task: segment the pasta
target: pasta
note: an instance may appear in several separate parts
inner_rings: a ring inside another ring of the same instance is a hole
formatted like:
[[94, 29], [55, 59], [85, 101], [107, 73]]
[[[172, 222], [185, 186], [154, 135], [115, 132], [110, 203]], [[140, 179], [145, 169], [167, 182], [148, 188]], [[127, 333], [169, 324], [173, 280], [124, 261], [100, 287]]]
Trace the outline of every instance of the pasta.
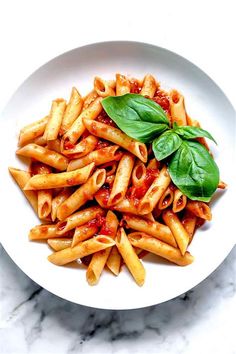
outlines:
[[[47, 257], [51, 263], [61, 266], [80, 259], [86, 269], [86, 278], [89, 285], [97, 285], [106, 268], [116, 277], [121, 273], [122, 265], [126, 266], [136, 283], [141, 286], [145, 283], [146, 272], [144, 267], [146, 254], [151, 253], [179, 266], [191, 265], [195, 258], [188, 252], [188, 247], [201, 224], [212, 219], [210, 203], [192, 199], [174, 179], [166, 155], [159, 159], [149, 139], [147, 143], [145, 134], [139, 140], [133, 139], [129, 124], [126, 133], [119, 128], [123, 105], [115, 118], [105, 108], [105, 101], [113, 100], [116, 95], [118, 101], [123, 100], [127, 106], [127, 97], [131, 96], [146, 102], [149, 108], [158, 103], [166, 117], [165, 135], [169, 128], [181, 126], [182, 131], [185, 126], [200, 127], [199, 122], [190, 118], [186, 112], [184, 96], [176, 90], [164, 91], [154, 77], [148, 73], [141, 81], [117, 72], [114, 81], [95, 76], [92, 91], [84, 96], [73, 86], [68, 103], [62, 98], [52, 100], [51, 109], [45, 117], [22, 128], [19, 135], [17, 155], [29, 158], [30, 166], [26, 171], [10, 167], [9, 172], [38, 216], [42, 223], [31, 228], [28, 236], [30, 241], [42, 240], [54, 251]], [[129, 110], [132, 120], [137, 120], [141, 127], [146, 118], [142, 113], [137, 116], [131, 103]], [[205, 140], [201, 135], [194, 139], [210, 150]], [[154, 124], [146, 126], [144, 133], [151, 134]], [[227, 183], [217, 180], [218, 188], [225, 189]], [[146, 115], [152, 114], [150, 109]], [[153, 123], [152, 115], [149, 122]]]

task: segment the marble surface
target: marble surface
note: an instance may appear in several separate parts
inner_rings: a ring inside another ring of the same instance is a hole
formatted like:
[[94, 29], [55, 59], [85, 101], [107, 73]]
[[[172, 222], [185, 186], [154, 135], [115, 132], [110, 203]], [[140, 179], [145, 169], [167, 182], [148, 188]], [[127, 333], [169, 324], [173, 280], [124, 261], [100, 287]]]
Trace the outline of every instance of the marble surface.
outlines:
[[173, 300], [160, 305], [133, 311], [104, 311], [80, 306], [61, 299], [41, 288], [27, 277], [12, 261], [0, 245], [0, 354], [36, 353], [41, 354], [58, 353], [93, 353], [97, 354], [104, 353], [127, 354], [132, 353], [167, 354], [232, 354], [236, 353], [235, 326], [236, 302], [236, 248], [233, 249], [228, 257], [220, 267], [206, 280], [189, 292]]

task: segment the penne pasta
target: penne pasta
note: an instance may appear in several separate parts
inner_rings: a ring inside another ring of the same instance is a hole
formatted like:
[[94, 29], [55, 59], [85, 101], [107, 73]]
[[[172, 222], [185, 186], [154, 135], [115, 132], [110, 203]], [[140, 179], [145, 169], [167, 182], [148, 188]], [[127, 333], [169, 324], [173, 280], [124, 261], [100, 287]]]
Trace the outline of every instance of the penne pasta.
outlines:
[[212, 218], [211, 210], [209, 206], [205, 203], [200, 201], [196, 201], [188, 200], [188, 202], [186, 206], [186, 209], [190, 211], [195, 215], [201, 218], [202, 219], [210, 221]]
[[145, 279], [145, 270], [142, 263], [141, 262], [130, 243], [123, 228], [120, 228], [117, 233], [116, 239], [116, 243], [118, 250], [122, 257], [128, 269], [136, 282], [139, 286], [143, 286]]
[[98, 191], [103, 184], [104, 184], [106, 176], [106, 173], [104, 169], [98, 169], [92, 176], [67, 199], [60, 205], [57, 211], [57, 217], [59, 220], [63, 220], [74, 212], [87, 202], [87, 201], [92, 199], [94, 194]]
[[98, 139], [95, 137], [91, 135], [87, 136], [89, 137], [84, 138], [81, 142], [77, 144], [72, 148], [63, 150], [62, 152], [63, 154], [64, 155], [71, 158], [76, 159], [80, 158], [88, 154], [93, 151], [96, 147], [98, 142]]
[[187, 247], [189, 243], [189, 236], [187, 232], [183, 226], [177, 215], [170, 210], [164, 210], [162, 217], [167, 226], [169, 227], [176, 241], [182, 255], [184, 255], [186, 251]]
[[51, 140], [47, 141], [47, 143], [46, 148], [53, 151], [60, 153], [61, 153], [61, 149], [60, 146], [61, 144], [59, 139], [54, 139], [56, 140]]
[[53, 198], [52, 202], [51, 213], [51, 217], [52, 221], [55, 221], [56, 219], [57, 214], [57, 210], [60, 204], [64, 201], [72, 194], [72, 190], [68, 188], [64, 188], [58, 195]]
[[79, 159], [71, 160], [68, 165], [67, 171], [72, 171], [76, 169], [81, 168], [91, 163], [94, 163], [96, 167], [97, 166], [98, 166], [105, 163], [116, 160], [119, 160], [121, 156], [121, 152], [119, 150], [118, 152], [119, 146], [110, 146], [105, 148], [104, 148], [90, 152], [88, 155], [83, 157]]
[[176, 188], [174, 191], [174, 196], [172, 209], [174, 213], [176, 213], [182, 211], [186, 206], [187, 202], [187, 198], [180, 190]]
[[176, 264], [180, 266], [184, 266], [188, 265], [192, 263], [194, 259], [192, 255], [188, 252], [185, 253], [184, 256], [181, 254], [180, 250], [165, 243], [159, 240], [144, 233], [140, 232], [133, 232], [128, 235], [128, 238], [130, 242], [133, 246], [138, 247], [166, 259], [171, 262]]
[[57, 237], [57, 238], [61, 236], [58, 234], [57, 226], [54, 224], [41, 224], [43, 225], [38, 225], [34, 227], [30, 230], [29, 236], [29, 240], [34, 240], [49, 239]]
[[57, 139], [61, 125], [63, 116], [66, 108], [66, 101], [63, 99], [57, 99], [52, 101], [51, 111], [50, 112], [49, 119], [46, 126], [43, 137], [44, 137], [46, 141], [54, 140]]
[[130, 93], [131, 86], [129, 81], [127, 77], [123, 75], [120, 74], [116, 74], [116, 95], [118, 96], [123, 95], [129, 93]]
[[169, 95], [170, 109], [172, 123], [172, 125], [175, 121], [178, 125], [183, 126], [187, 125], [187, 118], [184, 101], [184, 97], [177, 91], [176, 90], [172, 90]]
[[91, 134], [107, 140], [112, 142], [122, 147], [126, 150], [127, 150], [139, 158], [142, 162], [146, 162], [147, 160], [147, 149], [144, 143], [141, 143], [129, 137], [118, 129], [108, 125], [88, 119], [83, 119], [84, 124]]
[[30, 142], [30, 143], [34, 143], [38, 145], [46, 147], [47, 143], [47, 142], [44, 138], [42, 134], [41, 136], [39, 136], [31, 141]]
[[96, 76], [94, 80], [94, 89], [98, 95], [99, 96], [103, 98], [110, 96], [115, 96], [115, 92], [111, 86], [110, 87], [109, 82], [104, 80], [99, 77]]
[[225, 182], [221, 181], [220, 181], [218, 185], [218, 188], [221, 189], [226, 189], [227, 188], [227, 184]]
[[152, 75], [149, 74], [144, 77], [143, 84], [140, 94], [147, 97], [152, 98], [154, 97], [157, 87], [156, 81]]
[[[78, 243], [86, 240], [92, 237], [93, 236], [97, 233], [99, 228], [96, 223], [96, 219], [94, 219], [89, 222], [83, 225], [75, 227], [75, 231], [73, 236], [73, 240], [71, 246], [72, 247], [76, 246]], [[95, 223], [92, 222], [95, 221]]]
[[79, 226], [83, 225], [99, 216], [105, 215], [104, 214], [104, 210], [98, 206], [93, 206], [95, 207], [90, 207], [79, 211], [71, 215], [64, 220], [63, 221], [59, 221], [56, 225], [57, 229], [57, 234], [62, 235], [63, 235], [68, 231], [73, 229]]
[[191, 243], [193, 238], [196, 226], [197, 220], [197, 216], [190, 212], [191, 211], [185, 210], [184, 215], [182, 219], [182, 223], [184, 227], [188, 233], [189, 237], [189, 244]]
[[169, 244], [174, 247], [177, 247], [177, 245], [174, 237], [169, 227], [158, 222], [145, 219], [138, 216], [124, 214], [123, 218], [126, 223], [127, 227], [134, 230], [147, 233], [148, 234], [155, 237], [164, 242]]
[[84, 132], [85, 130], [85, 125], [84, 127], [83, 119], [88, 119], [93, 120], [101, 113], [102, 109], [101, 100], [103, 99], [100, 97], [98, 97], [91, 103], [87, 109], [83, 110], [79, 116], [74, 122], [72, 125], [63, 136], [62, 139], [62, 146], [63, 146], [62, 150], [64, 150], [68, 147], [70, 148], [71, 144], [75, 144]]
[[141, 215], [150, 213], [152, 211], [159, 201], [164, 192], [170, 184], [171, 180], [166, 166], [164, 166], [147, 191], [144, 196], [140, 201], [139, 205], [138, 210]]
[[70, 247], [60, 251], [54, 253], [49, 256], [48, 255], [48, 260], [52, 263], [58, 265], [64, 265], [69, 263], [77, 259], [79, 259], [88, 255], [94, 253], [112, 246], [116, 243], [115, 242], [112, 238], [103, 235], [99, 235], [90, 239], [80, 243], [74, 247], [72, 248]]
[[[49, 215], [51, 213], [52, 199], [52, 191], [50, 190], [46, 190], [42, 187], [38, 192], [38, 215], [40, 219], [46, 219]], [[47, 176], [51, 171], [51, 167], [48, 166], [42, 163], [33, 161], [31, 164], [31, 171], [33, 175], [38, 176], [43, 176], [41, 175]], [[24, 188], [26, 188], [28, 184], [31, 179], [30, 179]]]
[[52, 239], [48, 239], [47, 242], [50, 247], [55, 251], [59, 251], [69, 247], [71, 246], [72, 240], [71, 238], [56, 238]]
[[87, 181], [91, 174], [94, 168], [94, 163], [90, 163], [90, 164], [80, 169], [69, 172], [56, 173], [40, 174], [33, 176], [28, 182], [24, 188], [24, 190], [36, 190], [56, 188], [69, 187], [81, 184], [83, 184]]
[[31, 174], [29, 172], [23, 171], [19, 169], [9, 167], [9, 171], [11, 175], [14, 179], [20, 188], [32, 207], [37, 214], [38, 208], [38, 199], [37, 192], [33, 191], [26, 191], [25, 192], [24, 187], [30, 179], [31, 178]]
[[20, 132], [18, 144], [21, 147], [27, 144], [36, 138], [42, 135], [43, 135], [46, 126], [49, 118], [48, 116], [47, 116], [43, 118], [26, 126], [20, 130]]
[[83, 105], [83, 100], [77, 89], [74, 87], [72, 87], [71, 95], [63, 116], [59, 134], [62, 135], [70, 128], [73, 123], [78, 117], [81, 112]]
[[147, 169], [151, 169], [158, 170], [160, 166], [160, 162], [155, 159], [157, 158], [154, 158], [150, 160], [147, 166]]
[[134, 158], [135, 157], [130, 154], [125, 153], [122, 157], [119, 163], [116, 173], [115, 178], [110, 195], [108, 202], [108, 206], [113, 206], [117, 204], [123, 200], [127, 191], [134, 164]]
[[117, 246], [113, 246], [110, 253], [108, 258], [107, 261], [106, 265], [111, 272], [115, 275], [118, 276], [118, 275], [120, 271], [121, 265], [121, 261], [122, 259], [120, 254], [117, 248]]
[[[87, 280], [90, 285], [94, 285], [98, 283], [99, 280], [108, 258], [111, 251], [111, 248], [107, 248], [107, 249], [94, 253], [90, 262], [87, 270], [86, 275]], [[118, 220], [116, 216], [112, 211], [108, 211], [105, 221], [105, 226], [103, 226], [100, 232], [103, 234], [109, 235], [110, 237], [114, 239], [115, 238], [118, 226]]]
[[145, 164], [139, 161], [136, 164], [133, 169], [132, 176], [132, 182], [133, 186], [137, 187], [144, 184], [146, 179], [146, 169]]
[[[114, 175], [116, 171], [117, 167], [117, 163], [116, 161], [113, 161], [106, 163], [100, 166], [100, 168], [104, 168], [106, 171], [106, 181], [109, 176], [113, 176], [115, 179], [115, 175]], [[114, 183], [114, 180], [113, 181]]]
[[54, 151], [50, 150], [47, 149], [41, 146], [32, 143], [27, 145], [26, 145], [16, 151], [16, 154], [22, 156], [33, 158], [48, 165], [57, 169], [61, 171], [66, 170], [67, 166], [68, 166], [68, 162], [67, 158], [60, 154]]
[[174, 192], [172, 186], [169, 186], [164, 192], [161, 197], [157, 205], [157, 206], [159, 210], [163, 210], [170, 206], [173, 202], [174, 198]]
[[88, 108], [89, 106], [98, 96], [97, 92], [93, 89], [90, 93], [83, 98], [83, 106], [82, 110], [84, 110]]

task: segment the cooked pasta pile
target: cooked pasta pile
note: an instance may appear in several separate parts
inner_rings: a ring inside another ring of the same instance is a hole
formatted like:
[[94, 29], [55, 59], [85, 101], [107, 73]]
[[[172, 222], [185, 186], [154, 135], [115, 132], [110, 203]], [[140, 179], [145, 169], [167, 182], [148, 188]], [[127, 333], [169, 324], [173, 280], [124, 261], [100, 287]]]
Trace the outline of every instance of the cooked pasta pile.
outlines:
[[[150, 252], [180, 266], [190, 265], [193, 261], [193, 257], [187, 250], [197, 228], [206, 220], [211, 220], [211, 211], [208, 204], [200, 201], [190, 200], [173, 184], [165, 162], [157, 160], [154, 156], [151, 146], [133, 139], [120, 130], [105, 112], [101, 103], [104, 98], [110, 96], [119, 96], [129, 93], [139, 94], [159, 104], [165, 112], [171, 124], [199, 126], [198, 122], [192, 121], [186, 113], [183, 96], [175, 90], [166, 93], [152, 75], [146, 75], [141, 82], [117, 73], [116, 80], [106, 81], [96, 76], [93, 90], [83, 98], [74, 86], [68, 104], [63, 98], [52, 100], [51, 111], [47, 116], [21, 129], [19, 139], [19, 148], [15, 154], [29, 158], [30, 164], [28, 171], [9, 168], [11, 174], [43, 223], [30, 229], [29, 240], [45, 240], [54, 251], [47, 259], [55, 265], [64, 265], [79, 259], [87, 266], [86, 277], [90, 285], [97, 284], [105, 266], [116, 276], [120, 273], [122, 263], [126, 265], [138, 285], [143, 285], [145, 280], [144, 256]], [[207, 147], [205, 139], [199, 137], [199, 141]], [[222, 181], [219, 187], [225, 188]]]

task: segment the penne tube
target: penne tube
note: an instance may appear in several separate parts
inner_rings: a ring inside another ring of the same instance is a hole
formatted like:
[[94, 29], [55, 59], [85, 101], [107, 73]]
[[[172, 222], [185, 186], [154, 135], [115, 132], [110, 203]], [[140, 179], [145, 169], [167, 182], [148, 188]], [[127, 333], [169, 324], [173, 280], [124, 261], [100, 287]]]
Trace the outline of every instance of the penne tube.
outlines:
[[62, 151], [63, 155], [67, 156], [71, 158], [76, 159], [80, 158], [88, 154], [93, 151], [96, 147], [99, 139], [92, 135], [89, 135], [89, 136], [85, 138], [82, 140], [72, 148], [68, 149], [65, 149]]
[[134, 202], [133, 202], [127, 198], [124, 198], [124, 199], [114, 206], [113, 209], [120, 212], [135, 214], [138, 214], [137, 204], [136, 206]]
[[56, 219], [57, 214], [57, 210], [60, 204], [64, 201], [72, 194], [72, 190], [69, 188], [65, 188], [57, 195], [53, 198], [52, 202], [51, 213], [51, 217], [52, 221], [55, 221]]
[[132, 176], [132, 182], [133, 186], [137, 187], [144, 184], [146, 179], [146, 168], [144, 164], [145, 163], [143, 163], [139, 161], [134, 167], [133, 169]]
[[66, 101], [63, 99], [57, 99], [52, 101], [52, 104], [48, 122], [45, 129], [43, 137], [48, 141], [57, 139], [61, 125], [63, 116], [66, 108]]
[[59, 221], [56, 225], [57, 229], [57, 234], [62, 235], [63, 235], [68, 231], [85, 224], [90, 221], [94, 219], [100, 215], [100, 216], [104, 215], [104, 210], [98, 206], [94, 206], [94, 207], [87, 208], [77, 212], [71, 215], [63, 221]]
[[150, 98], [153, 98], [155, 94], [157, 87], [157, 85], [155, 79], [152, 75], [148, 74], [144, 77], [143, 84], [140, 94], [143, 96], [146, 96]]
[[227, 188], [227, 184], [225, 182], [221, 181], [220, 181], [218, 185], [218, 188], [221, 189], [226, 189]]
[[91, 134], [107, 140], [112, 142], [127, 150], [139, 158], [142, 162], [146, 162], [147, 160], [147, 150], [146, 145], [135, 140], [129, 137], [125, 134], [119, 129], [99, 122], [88, 119], [83, 119], [84, 124]]
[[150, 160], [147, 166], [147, 169], [153, 169], [158, 170], [160, 166], [160, 162], [155, 159], [157, 158], [154, 158]]
[[49, 215], [51, 213], [52, 199], [52, 191], [50, 190], [39, 190], [38, 193], [38, 215], [40, 219], [46, 219]]
[[196, 227], [197, 220], [197, 216], [190, 212], [191, 211], [185, 210], [184, 215], [182, 219], [182, 223], [187, 232], [188, 232], [189, 236], [189, 244], [191, 243], [193, 238]]
[[174, 192], [172, 187], [170, 185], [164, 192], [161, 197], [157, 205], [157, 206], [159, 210], [163, 210], [170, 206], [173, 202], [174, 198]]
[[159, 174], [155, 179], [143, 197], [140, 201], [139, 205], [138, 210], [141, 215], [146, 214], [147, 214], [152, 211], [159, 201], [164, 192], [170, 184], [171, 180], [166, 166], [164, 166], [161, 170]]
[[151, 221], [155, 222], [155, 221], [154, 217], [152, 213], [147, 213], [149, 214], [144, 215], [144, 218]]
[[118, 152], [119, 146], [115, 145], [116, 146], [111, 146], [92, 151], [88, 155], [83, 157], [79, 159], [71, 160], [68, 165], [67, 171], [72, 171], [76, 169], [81, 168], [93, 162], [96, 166], [112, 161], [120, 159], [121, 155], [121, 153], [119, 150]]
[[16, 151], [16, 154], [22, 156], [33, 158], [48, 165], [57, 169], [61, 171], [66, 170], [66, 169], [68, 165], [68, 159], [62, 155], [54, 151], [50, 150], [47, 149], [41, 146], [40, 146], [33, 143], [26, 145]]
[[89, 106], [98, 96], [97, 92], [93, 89], [90, 93], [83, 98], [83, 106], [82, 110], [84, 110], [88, 108]]
[[71, 95], [63, 116], [59, 134], [62, 135], [70, 128], [73, 123], [78, 117], [81, 112], [83, 105], [83, 100], [77, 89], [74, 87], [72, 87]]
[[72, 247], [76, 246], [78, 243], [86, 240], [90, 238], [96, 234], [99, 228], [96, 224], [92, 222], [97, 220], [95, 219], [94, 219], [91, 221], [83, 225], [75, 227], [75, 231], [73, 236], [73, 240], [71, 246]]
[[52, 263], [56, 265], [64, 265], [81, 258], [112, 246], [115, 244], [115, 241], [111, 238], [107, 236], [103, 235], [99, 235], [90, 239], [80, 243], [74, 247], [72, 248], [70, 247], [60, 251], [54, 253], [48, 256], [48, 260]]
[[170, 210], [164, 210], [162, 217], [167, 226], [169, 227], [176, 241], [182, 255], [184, 255], [186, 251], [187, 247], [189, 243], [189, 236], [187, 232], [183, 226], [177, 215]]
[[[38, 192], [38, 215], [40, 219], [46, 219], [49, 215], [51, 213], [52, 199], [52, 191], [50, 190], [46, 190], [42, 187]], [[42, 176], [42, 173], [45, 177], [46, 176], [51, 173], [52, 168], [40, 162], [34, 161], [31, 164], [31, 171], [33, 175], [38, 176]], [[32, 179], [30, 179], [24, 188], [28, 189], [27, 188], [28, 183]]]
[[99, 169], [94, 172], [94, 173], [87, 181], [86, 183], [85, 183], [81, 186], [66, 200], [60, 205], [57, 211], [57, 217], [59, 220], [63, 220], [74, 212], [87, 202], [89, 200], [93, 199], [94, 194], [98, 191], [103, 184], [104, 184], [106, 176], [106, 173], [104, 169]]
[[116, 74], [116, 95], [119, 96], [129, 93], [130, 93], [131, 86], [129, 81], [127, 77], [123, 75], [119, 74]]
[[189, 252], [186, 252], [184, 256], [181, 254], [180, 250], [169, 245], [159, 240], [144, 233], [140, 232], [133, 232], [128, 235], [128, 238], [130, 242], [133, 246], [138, 247], [166, 259], [171, 262], [176, 264], [180, 266], [185, 266], [190, 264], [193, 262], [194, 258]]
[[120, 228], [117, 233], [116, 239], [116, 243], [118, 250], [122, 257], [128, 269], [132, 275], [134, 279], [139, 286], [143, 286], [145, 279], [145, 270], [142, 263], [135, 252], [135, 251], [131, 245], [129, 240], [127, 237], [125, 232], [123, 228]]
[[193, 214], [202, 219], [210, 221], [212, 218], [211, 210], [209, 206], [205, 203], [200, 201], [196, 201], [188, 200], [188, 202], [186, 206], [186, 209], [192, 212]]
[[38, 145], [43, 146], [45, 147], [47, 144], [47, 142], [44, 138], [42, 134], [41, 136], [39, 136], [31, 141], [29, 142], [34, 143]]
[[134, 156], [130, 154], [125, 153], [122, 157], [119, 163], [116, 173], [115, 178], [110, 195], [110, 197], [108, 201], [108, 206], [113, 206], [117, 204], [123, 200], [126, 194], [130, 180], [131, 175], [134, 164]]
[[145, 219], [138, 216], [130, 215], [124, 215], [123, 218], [124, 219], [126, 223], [128, 228], [142, 232], [144, 232], [150, 235], [155, 237], [164, 242], [169, 244], [174, 247], [177, 247], [177, 244], [173, 235], [169, 227], [158, 222]]
[[61, 153], [61, 150], [60, 146], [61, 144], [59, 139], [55, 139], [57, 140], [51, 140], [47, 141], [47, 145], [46, 148], [53, 151], [60, 153]]
[[179, 125], [182, 126], [186, 126], [187, 124], [187, 118], [184, 101], [184, 97], [178, 91], [174, 90], [172, 90], [169, 95], [170, 109], [172, 124], [175, 122]]
[[[111, 248], [107, 248], [107, 249], [94, 253], [90, 262], [87, 270], [86, 275], [87, 280], [90, 285], [94, 285], [98, 283], [99, 280], [103, 270], [105, 266], [111, 251]], [[114, 239], [115, 238], [119, 222], [116, 216], [113, 212], [109, 210], [106, 216], [105, 223], [100, 232], [101, 234], [105, 234], [110, 236], [110, 237]]]
[[[111, 161], [109, 162], [104, 164], [100, 166], [100, 168], [104, 168], [106, 171], [106, 181], [109, 176], [113, 176], [115, 179], [115, 175], [114, 175], [116, 171], [117, 167], [117, 162], [115, 161]], [[114, 180], [113, 181], [114, 183]]]
[[100, 97], [104, 98], [110, 96], [115, 96], [115, 92], [111, 86], [109, 86], [109, 82], [104, 80], [99, 77], [96, 76], [94, 80], [94, 89]]
[[107, 261], [106, 265], [111, 272], [115, 275], [118, 276], [118, 275], [120, 271], [121, 266], [121, 262], [122, 258], [117, 248], [117, 246], [113, 246], [110, 253], [108, 258]]
[[174, 191], [174, 196], [172, 209], [174, 213], [176, 213], [182, 211], [186, 206], [187, 202], [187, 198], [180, 190], [176, 188]]
[[52, 239], [48, 239], [47, 242], [50, 247], [55, 251], [59, 251], [69, 247], [71, 246], [72, 240], [71, 238], [56, 238]]
[[30, 179], [31, 178], [31, 174], [29, 172], [23, 171], [19, 169], [9, 167], [9, 171], [12, 177], [13, 177], [17, 184], [20, 188], [32, 207], [37, 214], [38, 206], [38, 199], [37, 192], [33, 191], [26, 191], [23, 189], [24, 187]]
[[21, 147], [27, 144], [36, 138], [42, 135], [43, 135], [44, 132], [49, 118], [47, 115], [46, 117], [30, 124], [21, 129], [20, 132], [18, 144]]
[[30, 230], [29, 236], [29, 240], [37, 240], [55, 238], [55, 237], [59, 238], [57, 226], [54, 224], [41, 224], [43, 225], [38, 225], [34, 227]]
[[43, 174], [39, 174], [32, 177], [28, 182], [24, 188], [24, 190], [36, 190], [56, 188], [69, 187], [77, 185], [84, 184], [90, 176], [93, 170], [95, 165], [94, 163], [90, 163], [90, 164], [80, 169], [75, 170], [70, 172], [55, 173]]
[[63, 136], [62, 139], [63, 148], [62, 150], [66, 149], [67, 145], [75, 144], [80, 137], [84, 132], [85, 131], [85, 127], [83, 121], [83, 119], [88, 119], [93, 120], [101, 113], [102, 109], [101, 101], [102, 99], [100, 96], [93, 101], [87, 109], [82, 111], [78, 118], [76, 119], [72, 125]]

